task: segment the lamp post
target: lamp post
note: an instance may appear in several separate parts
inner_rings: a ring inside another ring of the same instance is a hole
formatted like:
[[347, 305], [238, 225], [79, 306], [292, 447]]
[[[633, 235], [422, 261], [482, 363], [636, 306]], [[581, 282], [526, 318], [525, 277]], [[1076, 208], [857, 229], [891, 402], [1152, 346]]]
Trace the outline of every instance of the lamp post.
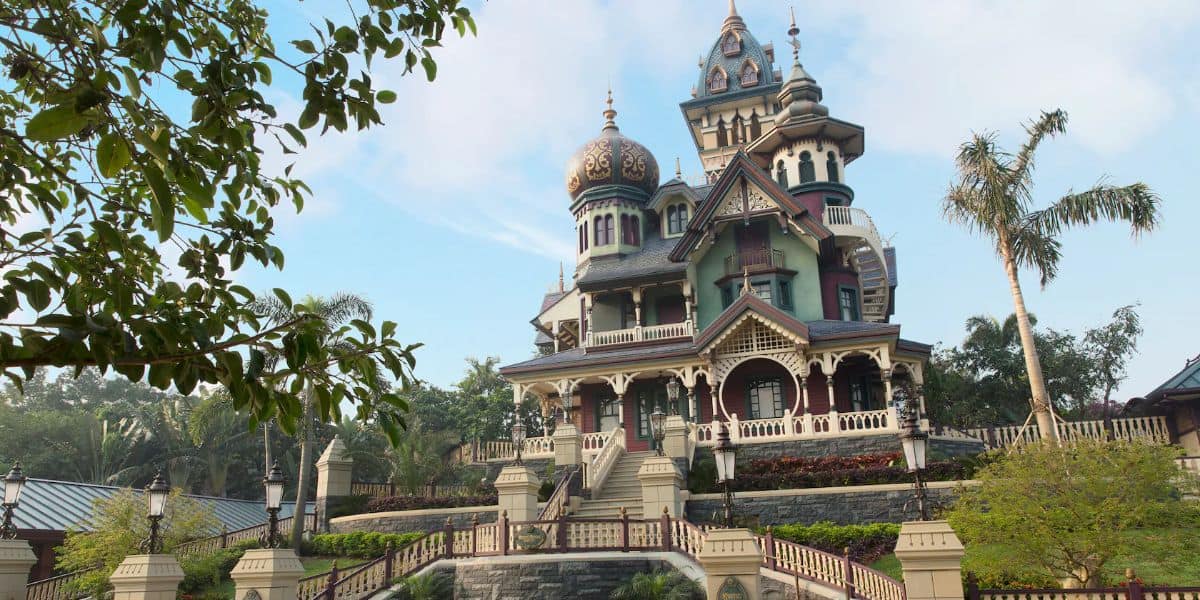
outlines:
[[657, 406], [650, 416], [650, 422], [652, 430], [652, 436], [655, 444], [655, 448], [658, 456], [664, 456], [663, 444], [665, 437], [665, 424], [666, 414], [662, 412], [661, 407]]
[[149, 485], [145, 488], [148, 504], [148, 519], [150, 523], [149, 537], [142, 544], [143, 550], [148, 554], [156, 554], [161, 552], [160, 523], [164, 515], [165, 505], [170, 492], [170, 487], [159, 470]]
[[713, 449], [717, 470], [717, 482], [721, 484], [723, 488], [724, 518], [726, 528], [733, 528], [733, 496], [731, 488], [735, 473], [735, 462], [737, 447], [731, 441], [729, 432], [725, 424], [721, 423], [717, 438], [717, 442]]
[[669, 402], [669, 410], [671, 415], [677, 415], [681, 413], [678, 408], [680, 398], [681, 386], [677, 378], [671, 376], [666, 385], [666, 389]]
[[4, 478], [5, 485], [3, 502], [4, 512], [3, 523], [0, 527], [0, 539], [16, 539], [17, 530], [12, 521], [14, 510], [18, 505], [21, 493], [26, 482], [26, 478], [23, 474], [18, 460]]
[[522, 455], [522, 447], [526, 437], [525, 427], [518, 414], [517, 419], [512, 428], [511, 438], [515, 447], [515, 464], [519, 466], [523, 466]]
[[928, 433], [921, 431], [916, 408], [910, 400], [905, 407], [905, 415], [902, 422], [899, 436], [906, 462], [908, 471], [914, 474], [914, 489], [920, 520], [929, 521], [925, 483], [922, 479], [922, 473], [926, 466], [926, 456]]
[[266, 509], [269, 515], [267, 531], [265, 535], [264, 544], [266, 548], [278, 548], [280, 543], [278, 528], [278, 514], [280, 510], [284, 491], [285, 481], [283, 474], [276, 459], [273, 464], [269, 473], [264, 479]]

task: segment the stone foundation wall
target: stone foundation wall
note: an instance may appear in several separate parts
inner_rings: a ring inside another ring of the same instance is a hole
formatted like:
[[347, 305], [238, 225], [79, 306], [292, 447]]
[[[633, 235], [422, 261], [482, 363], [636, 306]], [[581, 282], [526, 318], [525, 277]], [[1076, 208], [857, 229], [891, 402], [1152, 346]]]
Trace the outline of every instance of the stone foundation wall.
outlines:
[[330, 533], [348, 533], [359, 531], [390, 533], [425, 532], [443, 528], [448, 516], [455, 527], [464, 528], [469, 527], [473, 516], [477, 515], [480, 523], [491, 523], [497, 520], [497, 506], [488, 506], [371, 513], [330, 519], [329, 529]]
[[464, 561], [452, 566], [441, 566], [436, 570], [454, 578], [455, 599], [466, 600], [608, 600], [612, 591], [637, 573], [673, 568], [667, 561], [637, 557], [613, 559], [519, 561]]
[[[823, 521], [846, 524], [885, 522], [898, 523], [916, 518], [916, 507], [911, 484], [885, 484], [869, 486], [740, 492], [735, 495], [734, 506], [735, 517], [745, 524], [763, 526], [795, 523], [808, 524]], [[691, 497], [686, 504], [687, 518], [694, 522], [719, 522], [723, 507], [720, 494], [699, 494]], [[928, 499], [932, 507], [949, 505], [960, 482], [931, 482], [928, 491]]]
[[[738, 445], [738, 462], [760, 459], [771, 459], [787, 456], [798, 457], [839, 456], [849, 457], [870, 454], [901, 452], [900, 443], [896, 434], [889, 434], [849, 437], [838, 437], [758, 443], [747, 443]], [[931, 437], [929, 441], [930, 455], [946, 457], [977, 454], [984, 451], [983, 441], [952, 438]], [[707, 458], [712, 459], [711, 447], [696, 448], [696, 460]]]

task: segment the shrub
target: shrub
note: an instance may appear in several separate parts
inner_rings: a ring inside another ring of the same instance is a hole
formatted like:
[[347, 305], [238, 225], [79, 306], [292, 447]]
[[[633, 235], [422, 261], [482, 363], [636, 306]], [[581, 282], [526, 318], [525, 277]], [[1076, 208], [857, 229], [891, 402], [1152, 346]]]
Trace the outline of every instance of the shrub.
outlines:
[[180, 565], [184, 573], [184, 578], [180, 584], [180, 591], [186, 593], [193, 593], [219, 585], [223, 579], [228, 579], [233, 568], [245, 553], [244, 549], [230, 548], [203, 555], [192, 555], [182, 560]]
[[495, 505], [498, 501], [498, 495], [494, 487], [490, 484], [480, 490], [480, 494], [468, 496], [456, 496], [429, 498], [416, 496], [394, 496], [370, 499], [366, 505], [365, 512], [369, 513], [426, 509], [435, 508], [446, 508], [470, 506], [482, 506]]
[[[845, 457], [837, 456], [809, 457], [786, 457], [753, 460], [739, 470], [733, 485], [735, 491], [748, 491], [782, 489], [794, 489], [912, 482], [912, 477], [902, 465], [900, 452]], [[929, 481], [949, 481], [966, 479], [973, 475], [979, 459], [964, 458], [930, 463], [925, 476]], [[695, 494], [717, 491], [715, 480], [715, 464], [709, 456], [696, 461], [689, 476], [689, 490]]]
[[887, 523], [840, 525], [829, 522], [819, 522], [810, 525], [794, 524], [775, 526], [772, 531], [775, 538], [797, 543], [841, 556], [848, 547], [852, 559], [861, 563], [870, 563], [887, 554], [891, 553], [897, 541], [900, 528], [898, 524]]
[[327, 513], [329, 518], [333, 518], [358, 514], [368, 512], [367, 507], [372, 498], [366, 495], [355, 495], [341, 498], [332, 506], [329, 507]]
[[679, 572], [657, 570], [651, 573], [638, 573], [614, 590], [609, 597], [613, 600], [703, 600], [705, 593], [695, 582]]
[[395, 600], [451, 600], [453, 596], [453, 578], [443, 573], [430, 573], [425, 575], [413, 576], [398, 580], [399, 589], [390, 597]]
[[395, 550], [411, 543], [426, 534], [419, 532], [412, 532], [397, 534], [362, 531], [342, 534], [320, 534], [315, 536], [303, 547], [303, 553], [308, 555], [365, 558], [375, 558], [383, 555], [386, 551], [387, 546], [390, 542]]

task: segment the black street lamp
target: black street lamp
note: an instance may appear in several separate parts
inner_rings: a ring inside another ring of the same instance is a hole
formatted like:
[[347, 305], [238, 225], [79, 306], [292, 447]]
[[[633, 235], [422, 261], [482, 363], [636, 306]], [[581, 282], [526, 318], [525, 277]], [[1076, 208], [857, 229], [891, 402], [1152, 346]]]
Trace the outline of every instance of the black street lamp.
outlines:
[[666, 414], [663, 413], [661, 407], [656, 406], [653, 412], [650, 416], [650, 421], [652, 430], [652, 434], [658, 456], [664, 456], [664, 451], [663, 444], [665, 437], [665, 424]]
[[666, 384], [666, 388], [669, 404], [669, 410], [671, 415], [676, 415], [680, 414], [679, 405], [681, 386], [677, 378], [671, 377]]
[[150, 523], [150, 531], [149, 536], [143, 543], [143, 548], [147, 554], [156, 554], [161, 552], [160, 523], [164, 515], [165, 505], [170, 492], [170, 487], [159, 470], [149, 485], [145, 488], [148, 504], [148, 519]]
[[737, 448], [731, 441], [729, 432], [725, 424], [721, 422], [716, 444], [713, 449], [717, 470], [717, 482], [721, 484], [723, 488], [724, 515], [725, 525], [728, 529], [733, 527], [733, 496], [731, 487], [735, 474], [735, 463]]
[[285, 480], [277, 460], [273, 464], [269, 474], [263, 478], [265, 490], [266, 509], [269, 515], [268, 526], [264, 542], [266, 548], [278, 548], [280, 544], [278, 528], [278, 514], [280, 510], [284, 491]]
[[926, 499], [926, 487], [921, 475], [926, 466], [926, 459], [928, 434], [920, 429], [917, 411], [910, 400], [904, 408], [905, 415], [901, 424], [900, 441], [903, 449], [908, 471], [914, 474], [914, 491], [920, 517], [924, 521], [930, 520]]
[[515, 464], [519, 466], [523, 466], [522, 457], [522, 447], [526, 437], [526, 432], [525, 427], [518, 414], [517, 419], [513, 426], [511, 435], [513, 443], [515, 447]]
[[23, 474], [18, 461], [3, 479], [5, 484], [3, 503], [4, 511], [3, 523], [0, 527], [0, 539], [16, 539], [17, 530], [12, 521], [14, 510], [18, 505], [21, 493], [26, 482], [26, 478]]

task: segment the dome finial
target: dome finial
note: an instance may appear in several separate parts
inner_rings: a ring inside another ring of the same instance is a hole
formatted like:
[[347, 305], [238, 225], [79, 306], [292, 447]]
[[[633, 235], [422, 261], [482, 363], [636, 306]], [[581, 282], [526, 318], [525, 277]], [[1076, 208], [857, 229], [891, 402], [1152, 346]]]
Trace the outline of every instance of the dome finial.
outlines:
[[731, 30], [745, 30], [746, 28], [744, 22], [737, 12], [734, 0], [729, 0], [729, 13], [723, 23], [722, 29], [722, 33], [725, 33]]
[[681, 167], [680, 159], [677, 155], [676, 160], [676, 169], [675, 174], [676, 178], [682, 180]]
[[606, 101], [607, 108], [602, 112], [606, 120], [603, 129], [618, 129], [614, 119], [618, 112], [613, 109], [613, 97], [610, 83]]
[[738, 15], [737, 10], [735, 4], [735, 0], [729, 0], [729, 17], [737, 17]]
[[792, 45], [793, 49], [794, 62], [799, 65], [799, 53], [801, 46], [801, 44], [797, 37], [799, 32], [795, 19], [794, 8], [790, 6], [789, 9], [791, 16], [791, 21], [789, 29], [787, 33], [791, 38], [790, 44]]

